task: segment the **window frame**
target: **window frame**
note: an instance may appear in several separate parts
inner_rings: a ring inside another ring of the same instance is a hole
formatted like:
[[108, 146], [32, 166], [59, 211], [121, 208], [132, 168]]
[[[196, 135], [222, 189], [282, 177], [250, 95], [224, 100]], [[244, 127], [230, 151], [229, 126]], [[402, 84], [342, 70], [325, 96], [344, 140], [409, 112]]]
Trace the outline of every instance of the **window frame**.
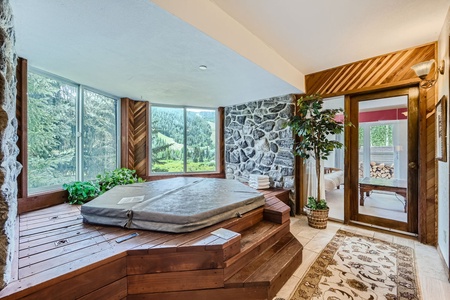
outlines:
[[[149, 176], [158, 176], [189, 175], [212, 174], [216, 174], [220, 173], [220, 152], [219, 145], [220, 121], [218, 108], [203, 107], [193, 106], [184, 106], [161, 104], [153, 103], [149, 105], [149, 122], [148, 126], [149, 138], [148, 164]], [[183, 168], [183, 172], [152, 172], [152, 160], [151, 156], [152, 146], [152, 138], [151, 134], [152, 130], [152, 107], [171, 108], [177, 109], [183, 108], [184, 126], [184, 135]], [[187, 109], [200, 109], [214, 111], [215, 113], [215, 171], [206, 171], [188, 172], [187, 169], [187, 125]]]
[[[76, 130], [75, 137], [76, 141], [75, 148], [75, 166], [76, 170], [75, 175], [75, 181], [83, 181], [83, 159], [82, 155], [83, 151], [83, 132], [84, 94], [85, 90], [113, 99], [115, 102], [115, 108], [116, 118], [115, 122], [116, 128], [116, 168], [120, 167], [121, 151], [121, 111], [120, 98], [92, 87], [78, 83], [63, 77], [40, 69], [32, 66], [28, 66], [27, 77], [31, 73], [46, 77], [50, 79], [55, 80], [74, 87], [77, 89], [77, 97], [75, 105], [75, 114], [76, 118], [75, 125]], [[30, 188], [28, 180], [27, 179], [28, 184], [27, 189], [27, 197], [63, 190], [60, 184], [34, 188]], [[26, 170], [26, 174], [23, 176], [28, 176], [28, 170]], [[26, 155], [28, 161], [28, 148]], [[28, 136], [26, 142], [28, 145]], [[28, 108], [27, 109], [27, 113], [29, 113]], [[29, 97], [27, 101], [30, 101]]]

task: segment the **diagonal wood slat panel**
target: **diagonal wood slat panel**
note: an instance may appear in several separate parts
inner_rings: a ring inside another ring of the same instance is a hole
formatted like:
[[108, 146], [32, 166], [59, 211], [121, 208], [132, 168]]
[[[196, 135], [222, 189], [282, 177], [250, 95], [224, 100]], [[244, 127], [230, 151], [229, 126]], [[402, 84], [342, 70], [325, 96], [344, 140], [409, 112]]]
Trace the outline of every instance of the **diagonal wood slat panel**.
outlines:
[[334, 68], [311, 74], [305, 76], [306, 90], [308, 94], [317, 93], [323, 96], [333, 96], [356, 92], [362, 89], [366, 89], [370, 87], [383, 86], [405, 81], [417, 82], [417, 78], [413, 70], [411, 70], [411, 66], [419, 62], [434, 58], [435, 47], [434, 43], [415, 48], [403, 50], [341, 66]]

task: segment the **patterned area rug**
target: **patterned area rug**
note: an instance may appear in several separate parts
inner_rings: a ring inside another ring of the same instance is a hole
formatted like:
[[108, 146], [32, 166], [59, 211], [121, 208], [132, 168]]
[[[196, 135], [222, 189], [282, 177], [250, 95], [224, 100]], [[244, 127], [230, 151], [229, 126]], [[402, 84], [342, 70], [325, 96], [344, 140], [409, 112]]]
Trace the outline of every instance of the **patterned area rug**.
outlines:
[[364, 299], [375, 300], [382, 299], [393, 300], [420, 299], [417, 278], [415, 271], [414, 252], [412, 248], [344, 231], [340, 229], [314, 262], [297, 287], [291, 300], [306, 299], [325, 299], [329, 300], [356, 299]]

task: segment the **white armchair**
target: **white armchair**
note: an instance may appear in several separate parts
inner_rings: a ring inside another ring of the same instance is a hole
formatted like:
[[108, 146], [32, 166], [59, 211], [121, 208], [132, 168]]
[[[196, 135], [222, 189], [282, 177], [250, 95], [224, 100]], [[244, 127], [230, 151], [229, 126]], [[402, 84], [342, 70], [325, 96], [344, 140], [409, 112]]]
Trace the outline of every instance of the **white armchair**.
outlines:
[[325, 191], [331, 191], [335, 189], [339, 189], [341, 184], [344, 184], [344, 173], [341, 169], [325, 167], [324, 171]]

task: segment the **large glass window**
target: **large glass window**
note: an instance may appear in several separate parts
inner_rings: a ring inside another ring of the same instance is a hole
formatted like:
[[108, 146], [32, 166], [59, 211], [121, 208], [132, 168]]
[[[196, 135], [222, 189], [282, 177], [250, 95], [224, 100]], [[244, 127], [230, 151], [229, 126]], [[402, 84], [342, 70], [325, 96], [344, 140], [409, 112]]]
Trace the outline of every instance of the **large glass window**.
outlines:
[[75, 137], [76, 129], [76, 106], [78, 94], [78, 89], [76, 86], [34, 73], [30, 72], [28, 78], [28, 186], [30, 191], [40, 188], [48, 186], [60, 185], [65, 182], [75, 181], [76, 176], [76, 141]]
[[41, 72], [33, 70], [28, 73], [28, 184], [29, 194], [60, 188], [63, 183], [67, 183], [77, 180], [90, 180], [103, 171], [115, 169], [118, 165], [117, 120], [117, 100], [60, 78]]
[[117, 166], [117, 116], [116, 111], [117, 103], [115, 99], [85, 89], [83, 93], [84, 104], [83, 115], [83, 174], [84, 180], [93, 179], [100, 173], [113, 169]]
[[216, 172], [216, 111], [209, 109], [166, 107], [152, 106], [151, 111], [152, 140], [151, 147], [151, 171], [154, 173], [173, 173], [196, 172]]

